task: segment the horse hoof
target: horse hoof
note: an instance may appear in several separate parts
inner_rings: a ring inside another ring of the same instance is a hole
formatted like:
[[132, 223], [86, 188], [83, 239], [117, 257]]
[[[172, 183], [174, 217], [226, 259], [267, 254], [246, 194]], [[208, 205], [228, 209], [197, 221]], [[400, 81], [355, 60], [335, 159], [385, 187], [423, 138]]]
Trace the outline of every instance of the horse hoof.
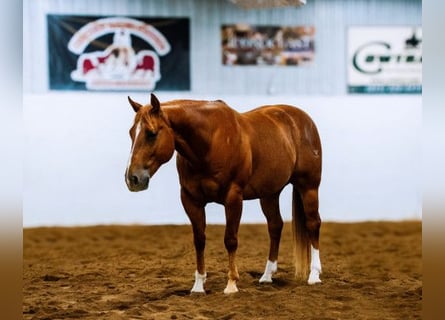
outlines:
[[323, 282], [320, 280], [318, 272], [311, 272], [309, 276], [308, 283], [310, 285], [312, 285]]
[[205, 294], [204, 285], [204, 284], [206, 281], [207, 273], [202, 274], [202, 275], [197, 272], [199, 271], [195, 271], [195, 282], [191, 290], [191, 293], [196, 293]]
[[317, 280], [308, 280], [308, 284], [310, 285], [314, 285], [318, 283], [322, 283], [323, 282], [319, 279], [315, 279]]
[[273, 280], [266, 280], [260, 279], [259, 282], [261, 284], [269, 284], [273, 283]]
[[271, 275], [264, 275], [260, 278], [259, 283], [262, 284], [268, 284], [273, 282]]
[[194, 286], [190, 291], [190, 293], [204, 294], [206, 293], [203, 287], [199, 287], [198, 285], [198, 287]]
[[239, 292], [239, 290], [237, 288], [233, 289], [225, 288], [224, 290], [224, 294], [227, 295], [229, 295]]
[[266, 265], [264, 273], [262, 276], [259, 281], [261, 283], [272, 283], [272, 275], [277, 272], [277, 261], [273, 262], [269, 260], [268, 260]]
[[236, 281], [234, 280], [229, 280], [227, 285], [225, 289], [224, 290], [224, 294], [226, 294], [226, 295], [235, 293], [239, 292], [239, 291], [236, 285]]
[[190, 293], [190, 295], [206, 295], [206, 293], [203, 289], [203, 291], [197, 291], [191, 290]]

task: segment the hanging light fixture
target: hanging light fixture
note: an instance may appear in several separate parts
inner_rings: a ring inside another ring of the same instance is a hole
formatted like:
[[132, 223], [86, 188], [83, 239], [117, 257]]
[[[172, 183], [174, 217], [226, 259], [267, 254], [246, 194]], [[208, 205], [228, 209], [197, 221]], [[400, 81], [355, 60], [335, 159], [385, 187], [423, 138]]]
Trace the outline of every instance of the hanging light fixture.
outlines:
[[242, 8], [247, 9], [270, 8], [281, 7], [286, 7], [290, 6], [297, 7], [306, 4], [306, 0], [229, 0], [229, 1]]

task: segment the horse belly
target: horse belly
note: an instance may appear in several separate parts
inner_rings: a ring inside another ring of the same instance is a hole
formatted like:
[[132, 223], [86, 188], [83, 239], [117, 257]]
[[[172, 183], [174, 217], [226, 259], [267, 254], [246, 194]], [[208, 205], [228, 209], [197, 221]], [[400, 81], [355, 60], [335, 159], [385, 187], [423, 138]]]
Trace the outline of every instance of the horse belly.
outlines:
[[288, 184], [290, 179], [292, 175], [292, 171], [287, 168], [282, 168], [278, 170], [269, 170], [265, 169], [261, 170], [257, 170], [251, 177], [245, 187], [243, 191], [243, 198], [247, 200], [260, 198], [270, 196], [278, 193]]
[[289, 182], [295, 171], [296, 158], [296, 154], [293, 147], [290, 143], [285, 143], [287, 137], [284, 137], [277, 134], [278, 139], [263, 139], [262, 142], [255, 145], [252, 151], [252, 172], [245, 187], [245, 199], [250, 199], [259, 198], [279, 193]]

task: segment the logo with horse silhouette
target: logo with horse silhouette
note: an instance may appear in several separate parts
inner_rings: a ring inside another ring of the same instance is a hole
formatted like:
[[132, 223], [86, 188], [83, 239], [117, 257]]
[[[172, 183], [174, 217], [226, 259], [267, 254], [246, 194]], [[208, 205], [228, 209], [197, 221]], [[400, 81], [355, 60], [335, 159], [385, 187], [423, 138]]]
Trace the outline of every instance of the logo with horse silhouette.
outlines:
[[151, 90], [190, 90], [189, 41], [189, 18], [123, 17], [48, 15], [48, 40], [50, 89], [67, 90], [99, 90], [104, 91], [123, 90], [128, 91]]
[[[71, 78], [75, 81], [85, 82], [88, 89], [98, 89], [111, 88], [132, 89], [137, 88], [153, 90], [156, 83], [161, 78], [159, 60], [158, 55], [167, 55], [170, 51], [170, 44], [160, 32], [152, 26], [137, 20], [126, 18], [106, 18], [94, 21], [86, 25], [73, 35], [68, 45], [69, 50], [80, 55], [77, 62], [77, 68], [71, 74]], [[113, 42], [102, 51], [96, 51], [88, 53], [82, 53], [88, 44], [105, 33], [113, 33]], [[156, 50], [141, 50], [136, 54], [131, 42], [131, 34], [135, 34], [150, 44]]]

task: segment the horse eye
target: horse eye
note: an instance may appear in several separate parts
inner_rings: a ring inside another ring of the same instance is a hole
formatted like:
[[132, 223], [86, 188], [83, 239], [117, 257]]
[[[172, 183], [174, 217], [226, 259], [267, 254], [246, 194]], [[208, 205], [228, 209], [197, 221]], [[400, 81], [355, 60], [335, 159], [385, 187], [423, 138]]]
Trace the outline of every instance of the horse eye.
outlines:
[[147, 139], [152, 140], [156, 138], [157, 136], [157, 132], [155, 132], [147, 130], [146, 133], [146, 135]]

